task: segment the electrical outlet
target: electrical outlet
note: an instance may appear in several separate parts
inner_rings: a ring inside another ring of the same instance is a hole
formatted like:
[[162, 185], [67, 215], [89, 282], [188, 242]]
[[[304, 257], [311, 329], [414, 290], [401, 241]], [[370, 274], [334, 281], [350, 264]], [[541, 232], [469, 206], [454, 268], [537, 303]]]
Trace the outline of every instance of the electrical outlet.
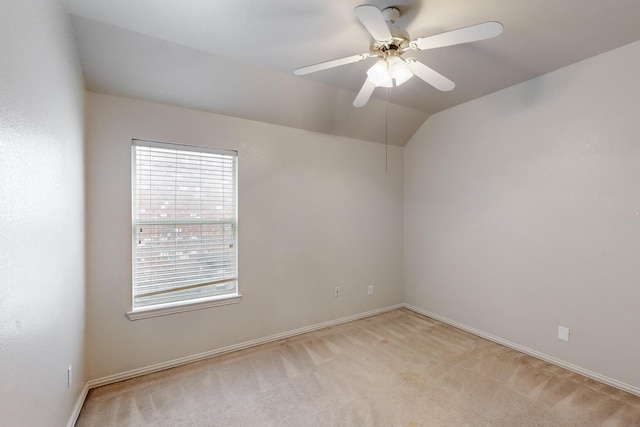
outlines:
[[373, 295], [374, 291], [374, 287], [373, 285], [369, 285], [368, 288], [368, 295]]
[[72, 365], [69, 365], [67, 371], [67, 387], [70, 388], [72, 381]]
[[562, 326], [558, 326], [558, 339], [567, 342], [569, 342], [570, 331], [568, 327]]
[[334, 297], [338, 297], [340, 294], [340, 288], [336, 286], [334, 290]]

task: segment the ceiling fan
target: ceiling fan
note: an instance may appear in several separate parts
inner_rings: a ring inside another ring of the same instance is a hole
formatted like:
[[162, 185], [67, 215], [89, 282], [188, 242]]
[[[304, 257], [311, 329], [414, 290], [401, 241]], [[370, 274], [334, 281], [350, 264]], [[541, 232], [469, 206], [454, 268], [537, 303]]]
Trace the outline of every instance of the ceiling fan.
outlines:
[[410, 79], [414, 75], [441, 91], [450, 91], [455, 87], [455, 83], [441, 74], [413, 58], [403, 58], [402, 55], [409, 50], [419, 51], [455, 45], [492, 38], [502, 33], [504, 27], [498, 22], [490, 21], [426, 37], [411, 39], [407, 31], [396, 26], [395, 22], [400, 16], [399, 9], [392, 7], [381, 10], [372, 5], [361, 5], [354, 8], [356, 16], [373, 38], [369, 53], [362, 53], [299, 68], [294, 71], [294, 75], [303, 75], [339, 66], [362, 61], [369, 58], [378, 58], [377, 62], [368, 70], [365, 81], [353, 103], [355, 107], [365, 106], [376, 87], [389, 87], [398, 86]]

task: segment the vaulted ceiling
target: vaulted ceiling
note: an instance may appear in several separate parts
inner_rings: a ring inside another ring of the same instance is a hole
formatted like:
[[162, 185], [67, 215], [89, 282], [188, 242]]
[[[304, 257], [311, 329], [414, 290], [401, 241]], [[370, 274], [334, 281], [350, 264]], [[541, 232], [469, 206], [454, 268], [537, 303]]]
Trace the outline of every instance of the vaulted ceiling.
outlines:
[[[142, 99], [313, 131], [379, 142], [385, 141], [385, 117], [388, 117], [388, 143], [402, 146], [431, 114], [546, 73], [640, 39], [640, 0], [534, 0], [371, 0], [367, 3], [382, 9], [395, 5], [401, 12], [397, 25], [406, 29], [413, 38], [432, 35], [486, 21], [500, 21], [505, 31], [496, 38], [460, 45], [412, 53], [416, 58], [454, 81], [457, 85], [452, 92], [440, 92], [417, 78], [392, 89], [377, 88], [368, 105], [354, 108], [352, 102], [360, 88], [373, 59], [303, 76], [294, 76], [293, 71], [298, 67], [369, 51], [370, 36], [354, 14], [353, 9], [364, 1], [350, 0], [215, 0], [63, 0], [70, 15], [87, 90]], [[601, 76], [614, 84], [616, 76]]]

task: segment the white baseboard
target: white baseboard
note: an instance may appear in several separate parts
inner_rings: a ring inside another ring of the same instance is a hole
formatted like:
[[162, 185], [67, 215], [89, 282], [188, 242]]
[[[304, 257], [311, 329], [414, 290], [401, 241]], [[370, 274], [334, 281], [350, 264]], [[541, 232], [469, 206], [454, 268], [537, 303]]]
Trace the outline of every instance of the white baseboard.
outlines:
[[603, 383], [635, 395], [640, 396], [640, 388], [622, 382], [599, 374], [564, 361], [482, 331], [439, 315], [408, 304], [403, 303], [316, 324], [221, 348], [136, 369], [88, 381], [79, 398], [69, 422], [68, 426], [73, 427], [79, 415], [89, 389], [176, 367], [220, 355], [283, 339], [376, 315], [397, 309], [404, 308], [505, 346]]
[[588, 370], [548, 355], [501, 338], [447, 318], [443, 316], [433, 313], [405, 303], [401, 306], [417, 313], [481, 337], [513, 349], [547, 362], [616, 388], [638, 396], [640, 396], [640, 388], [625, 383]]
[[87, 386], [88, 389], [94, 388], [152, 373], [172, 368], [220, 355], [287, 338], [333, 326], [376, 315], [404, 307], [403, 303], [390, 306], [353, 315], [330, 321], [320, 323], [297, 329], [276, 334], [209, 351], [148, 366], [88, 381]]
[[83, 388], [79, 396], [75, 405], [67, 426], [70, 427], [74, 427], [78, 418], [83, 405], [86, 399], [89, 390], [89, 386], [87, 382]]

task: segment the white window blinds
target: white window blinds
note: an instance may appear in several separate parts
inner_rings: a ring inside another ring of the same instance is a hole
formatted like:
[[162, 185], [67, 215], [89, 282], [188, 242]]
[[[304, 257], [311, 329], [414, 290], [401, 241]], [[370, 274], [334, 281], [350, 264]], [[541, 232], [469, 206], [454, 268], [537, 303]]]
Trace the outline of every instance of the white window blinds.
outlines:
[[132, 187], [133, 309], [169, 303], [175, 303], [237, 294], [237, 177], [237, 152], [139, 140], [132, 140]]

